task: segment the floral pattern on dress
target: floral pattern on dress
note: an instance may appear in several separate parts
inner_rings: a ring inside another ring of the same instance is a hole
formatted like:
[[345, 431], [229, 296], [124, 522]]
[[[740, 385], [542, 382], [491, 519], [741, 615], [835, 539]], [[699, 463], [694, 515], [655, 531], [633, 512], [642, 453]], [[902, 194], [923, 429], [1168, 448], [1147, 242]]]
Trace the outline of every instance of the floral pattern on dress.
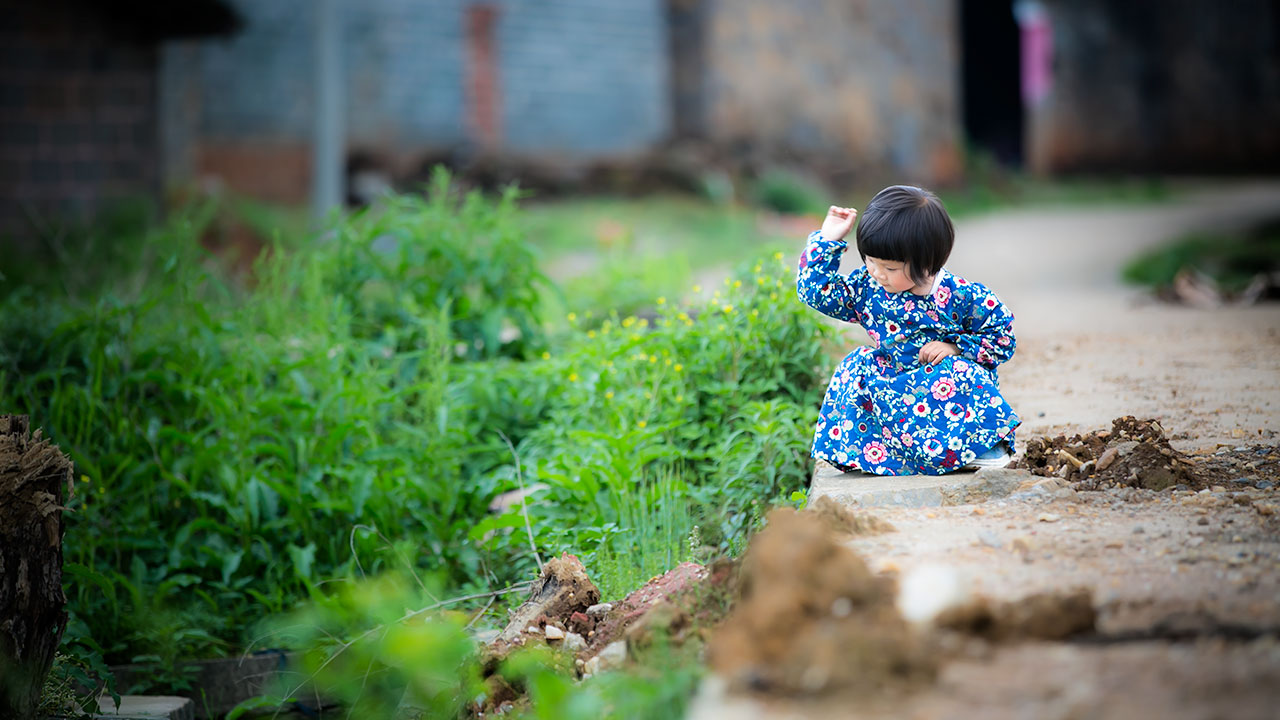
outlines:
[[[941, 269], [930, 296], [887, 292], [862, 267], [846, 276], [839, 273], [840, 260], [847, 248], [845, 240], [827, 240], [820, 231], [812, 233], [798, 264], [797, 293], [805, 304], [829, 316], [863, 326], [872, 344], [854, 349], [836, 368], [823, 401], [815, 431], [812, 455], [847, 471], [855, 469], [880, 475], [939, 474], [955, 471], [1004, 439], [1012, 447], [1014, 431], [1021, 421], [999, 392], [997, 366], [1011, 358], [1017, 345], [1012, 330], [1013, 315], [988, 288]], [[919, 349], [932, 340], [954, 343], [961, 352], [931, 365], [918, 360]]]

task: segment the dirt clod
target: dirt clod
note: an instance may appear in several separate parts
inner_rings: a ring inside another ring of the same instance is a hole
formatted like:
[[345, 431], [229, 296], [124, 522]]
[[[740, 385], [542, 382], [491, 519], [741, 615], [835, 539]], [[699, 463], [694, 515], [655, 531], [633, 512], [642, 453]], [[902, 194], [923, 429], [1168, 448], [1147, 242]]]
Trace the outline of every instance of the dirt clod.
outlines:
[[783, 694], [808, 694], [840, 689], [874, 691], [931, 681], [936, 671], [936, 662], [896, 609], [894, 580], [874, 575], [860, 556], [842, 545], [835, 534], [825, 526], [787, 507], [769, 513], [766, 528], [753, 539], [743, 559], [737, 602], [731, 614], [710, 640], [709, 664], [739, 690], [758, 690]]
[[859, 536], [894, 531], [893, 525], [873, 515], [867, 514], [860, 514], [824, 495], [820, 497], [811, 505], [804, 510], [805, 514], [815, 516], [832, 533]]
[[1058, 640], [1094, 630], [1096, 617], [1091, 591], [1082, 588], [1063, 592], [1039, 593], [1010, 602], [996, 602], [980, 597], [965, 605], [945, 611], [936, 621], [936, 626], [980, 636], [990, 640], [1003, 642], [1029, 639]]
[[532, 587], [529, 598], [513, 613], [509, 622], [495, 642], [495, 646], [513, 643], [532, 625], [543, 626], [549, 621], [563, 626], [576, 612], [581, 612], [599, 600], [599, 590], [587, 575], [584, 566], [576, 556], [566, 553], [551, 559], [544, 565], [541, 575]]
[[1182, 486], [1197, 490], [1209, 487], [1213, 483], [1201, 475], [1188, 457], [1171, 446], [1163, 428], [1157, 420], [1125, 416], [1114, 420], [1111, 431], [1101, 430], [1081, 435], [1032, 438], [1027, 443], [1025, 454], [1013, 466], [1025, 468], [1038, 475], [1060, 477], [1073, 483], [1076, 490], [1100, 490], [1115, 487], [1131, 487], [1157, 491]]

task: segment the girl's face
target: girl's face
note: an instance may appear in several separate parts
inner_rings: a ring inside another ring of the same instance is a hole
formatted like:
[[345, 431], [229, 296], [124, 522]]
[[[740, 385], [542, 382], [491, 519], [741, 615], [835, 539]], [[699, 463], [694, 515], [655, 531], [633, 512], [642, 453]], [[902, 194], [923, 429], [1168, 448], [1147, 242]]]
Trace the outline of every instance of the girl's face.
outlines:
[[[918, 289], [916, 284], [910, 277], [908, 264], [901, 261], [885, 260], [866, 256], [864, 261], [870, 275], [877, 282], [887, 291], [891, 293], [900, 293], [906, 291], [914, 291]], [[924, 294], [927, 294], [929, 286], [926, 284]]]

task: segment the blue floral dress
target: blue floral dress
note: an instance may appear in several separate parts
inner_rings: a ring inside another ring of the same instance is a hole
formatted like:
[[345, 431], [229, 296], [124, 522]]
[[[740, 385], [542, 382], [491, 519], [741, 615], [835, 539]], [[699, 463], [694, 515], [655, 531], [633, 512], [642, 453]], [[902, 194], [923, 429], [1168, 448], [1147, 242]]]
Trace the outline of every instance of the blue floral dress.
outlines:
[[[801, 301], [827, 315], [864, 326], [872, 344], [856, 348], [837, 366], [821, 407], [811, 454], [847, 471], [856, 469], [880, 475], [939, 474], [955, 471], [1004, 439], [1011, 445], [1020, 420], [999, 392], [996, 367], [1013, 356], [1016, 344], [1012, 329], [1013, 314], [985, 287], [941, 270], [930, 296], [887, 292], [862, 267], [846, 276], [839, 274], [840, 261], [848, 243], [825, 239], [820, 232], [813, 232], [800, 260], [796, 287]], [[956, 344], [961, 352], [930, 366], [917, 358], [922, 346], [934, 340]]]

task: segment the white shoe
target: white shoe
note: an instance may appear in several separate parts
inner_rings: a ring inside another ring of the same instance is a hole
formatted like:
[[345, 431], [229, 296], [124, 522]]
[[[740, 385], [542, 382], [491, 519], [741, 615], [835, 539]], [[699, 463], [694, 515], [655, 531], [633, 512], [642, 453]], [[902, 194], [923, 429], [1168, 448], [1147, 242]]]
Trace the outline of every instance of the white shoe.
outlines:
[[1008, 443], [1002, 440], [993, 447], [965, 465], [961, 468], [975, 470], [986, 468], [1005, 468], [1014, 461], [1014, 455], [1010, 449]]

